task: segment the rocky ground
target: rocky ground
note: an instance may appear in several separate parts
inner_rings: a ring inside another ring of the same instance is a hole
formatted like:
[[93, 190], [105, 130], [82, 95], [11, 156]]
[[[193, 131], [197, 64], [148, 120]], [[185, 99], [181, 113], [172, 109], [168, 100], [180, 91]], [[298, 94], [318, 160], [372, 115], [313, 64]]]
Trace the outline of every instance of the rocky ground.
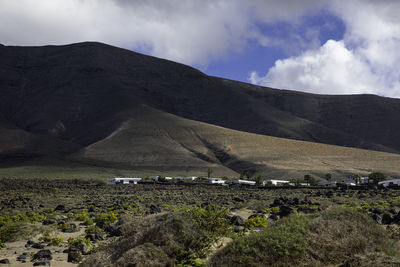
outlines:
[[[368, 214], [378, 225], [384, 225], [391, 236], [398, 237], [400, 233], [398, 226], [400, 222], [400, 191], [387, 189], [344, 189], [340, 190], [325, 188], [274, 188], [264, 189], [253, 187], [229, 187], [194, 184], [190, 183], [174, 184], [157, 184], [153, 183], [132, 185], [110, 185], [99, 182], [72, 180], [11, 180], [3, 179], [0, 183], [0, 245], [4, 247], [0, 251], [0, 264], [15, 266], [71, 266], [80, 262], [103, 247], [119, 238], [123, 233], [125, 223], [159, 214], [175, 213], [193, 207], [206, 207], [214, 205], [226, 208], [229, 212], [229, 222], [233, 234], [250, 233], [259, 230], [267, 225], [272, 225], [279, 220], [292, 214], [315, 214], [333, 207], [346, 207]], [[232, 240], [230, 236], [213, 245], [212, 254]]]

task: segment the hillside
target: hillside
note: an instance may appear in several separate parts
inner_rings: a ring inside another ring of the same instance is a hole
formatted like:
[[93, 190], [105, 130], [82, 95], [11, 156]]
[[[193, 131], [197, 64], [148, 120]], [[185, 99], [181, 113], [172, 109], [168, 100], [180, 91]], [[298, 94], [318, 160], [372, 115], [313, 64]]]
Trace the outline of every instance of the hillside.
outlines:
[[[205, 75], [197, 70], [181, 64], [144, 55], [99, 43], [80, 43], [64, 46], [24, 47], [0, 46], [0, 157], [3, 166], [46, 158], [79, 162], [92, 165], [167, 171], [195, 171], [203, 173], [210, 166], [218, 173], [229, 175], [245, 171], [267, 173], [275, 176], [308, 172], [358, 172], [363, 173], [378, 170], [394, 174], [400, 173], [395, 162], [399, 162], [400, 144], [400, 100], [368, 95], [333, 96], [308, 94], [299, 92], [266, 88]], [[321, 143], [395, 153], [391, 154], [321, 145], [314, 143]], [[270, 137], [271, 136], [315, 142], [298, 142]]]
[[199, 175], [205, 175], [208, 168], [212, 168], [217, 175], [234, 176], [242, 172], [259, 173], [272, 177], [300, 177], [306, 173], [310, 173], [321, 176], [329, 172], [337, 175], [347, 173], [367, 174], [373, 171], [390, 172], [394, 175], [400, 175], [400, 155], [300, 141], [285, 139], [242, 132], [182, 118], [144, 106], [124, 113], [126, 120], [124, 124], [108, 137], [89, 146], [72, 155], [70, 159], [106, 166], [113, 166], [117, 164], [128, 166], [134, 166], [138, 169], [158, 169], [175, 173], [184, 172], [195, 173]]

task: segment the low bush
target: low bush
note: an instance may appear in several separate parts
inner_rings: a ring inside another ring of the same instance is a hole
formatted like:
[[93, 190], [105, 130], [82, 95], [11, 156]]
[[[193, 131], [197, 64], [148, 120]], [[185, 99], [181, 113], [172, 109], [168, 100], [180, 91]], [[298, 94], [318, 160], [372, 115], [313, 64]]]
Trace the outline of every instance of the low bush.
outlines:
[[61, 223], [63, 224], [60, 224], [56, 227], [59, 229], [63, 231], [69, 229], [76, 228], [76, 226], [71, 224], [65, 223]]
[[229, 221], [228, 214], [229, 210], [224, 207], [213, 205], [203, 208], [197, 207], [180, 209], [180, 211], [149, 217], [142, 221], [139, 219], [121, 227], [123, 235], [120, 239], [111, 244], [104, 250], [100, 251], [88, 257], [81, 266], [93, 266], [99, 263], [99, 259], [103, 260], [103, 265], [106, 264], [120, 266], [133, 266], [138, 260], [144, 258], [140, 255], [147, 255], [145, 262], [152, 266], [172, 266], [182, 264], [179, 266], [190, 266], [189, 263], [195, 263], [194, 259], [206, 256], [210, 250], [212, 244], [220, 237], [225, 235], [229, 235], [232, 231]]
[[115, 264], [115, 266], [150, 266], [155, 267], [174, 266], [174, 263], [166, 254], [160, 247], [158, 247], [151, 243], [145, 243], [135, 247], [125, 252], [118, 260]]
[[393, 239], [389, 237], [387, 232], [372, 220], [368, 215], [353, 208], [333, 208], [317, 214], [303, 215], [292, 215], [279, 221], [275, 224], [257, 233], [253, 233], [247, 236], [239, 237], [212, 257], [209, 262], [210, 266], [244, 265], [249, 266], [294, 266], [303, 265], [312, 266], [339, 265], [351, 259], [355, 255], [369, 255], [373, 253], [380, 253], [389, 257], [397, 256], [398, 246]]
[[245, 220], [244, 226], [248, 228], [259, 227], [266, 227], [268, 223], [265, 217], [257, 217], [259, 216], [248, 219]]
[[5, 242], [10, 242], [19, 240], [24, 238], [28, 238], [40, 233], [44, 233], [45, 234], [51, 231], [52, 230], [48, 227], [42, 225], [34, 224], [33, 224], [29, 222], [21, 221], [17, 221], [19, 222], [15, 222], [7, 223], [7, 224], [0, 227], [0, 242], [4, 243]]
[[102, 228], [103, 228], [108, 225], [117, 221], [117, 218], [115, 214], [116, 213], [110, 212], [106, 213], [101, 213], [96, 217], [94, 221], [96, 224], [98, 226]]
[[82, 211], [82, 212], [76, 214], [75, 216], [75, 220], [80, 221], [82, 221], [84, 225], [93, 225], [93, 221], [92, 220], [88, 215], [86, 211]]
[[52, 237], [49, 235], [45, 235], [38, 239], [40, 240], [48, 243], [49, 245], [60, 246], [64, 243], [64, 238], [62, 237], [57, 237], [59, 236], [53, 237]]
[[284, 218], [275, 225], [267, 228], [260, 232], [251, 234], [247, 236], [236, 239], [233, 243], [214, 256], [211, 261], [212, 265], [229, 265], [258, 266], [262, 263], [269, 263], [267, 265], [276, 265], [279, 263], [289, 263], [306, 249], [306, 234], [308, 233], [311, 222], [310, 218], [303, 215], [297, 215]]
[[93, 249], [93, 245], [91, 240], [87, 238], [83, 237], [78, 237], [76, 238], [69, 238], [68, 240], [69, 248], [74, 248], [79, 244], [85, 244], [89, 250]]

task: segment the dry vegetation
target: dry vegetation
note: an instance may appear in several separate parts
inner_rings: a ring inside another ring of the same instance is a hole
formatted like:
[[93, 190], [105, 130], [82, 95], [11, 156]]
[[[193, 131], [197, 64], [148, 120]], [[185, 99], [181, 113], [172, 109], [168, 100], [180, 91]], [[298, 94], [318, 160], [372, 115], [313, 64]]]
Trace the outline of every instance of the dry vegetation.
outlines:
[[[11, 180], [3, 179], [0, 183], [1, 194], [0, 199], [0, 243], [11, 247], [20, 254], [13, 254], [4, 247], [0, 252], [0, 258], [8, 258], [14, 263], [23, 252], [28, 253], [27, 260], [35, 261], [33, 256], [40, 250], [25, 245], [28, 237], [46, 249], [50, 250], [54, 258], [52, 262], [56, 264], [66, 259], [65, 253], [81, 248], [84, 256], [77, 261], [81, 261], [81, 266], [257, 266], [292, 266], [296, 265], [319, 266], [372, 266], [395, 266], [400, 264], [398, 254], [400, 231], [400, 190], [358, 188], [354, 189], [278, 188], [263, 189], [244, 187], [223, 187], [188, 183], [170, 184], [108, 185], [100, 182], [73, 180]], [[215, 245], [220, 240], [230, 240], [223, 248]], [[376, 218], [379, 213], [383, 225], [378, 224]], [[20, 249], [15, 245], [19, 239]]]

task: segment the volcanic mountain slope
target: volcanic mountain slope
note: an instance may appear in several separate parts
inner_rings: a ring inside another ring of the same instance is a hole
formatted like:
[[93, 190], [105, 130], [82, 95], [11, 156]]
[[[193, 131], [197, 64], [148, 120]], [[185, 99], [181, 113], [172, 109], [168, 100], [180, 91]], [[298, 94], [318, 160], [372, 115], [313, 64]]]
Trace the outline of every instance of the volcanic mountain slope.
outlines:
[[[248, 158], [231, 153], [214, 158], [204, 150], [197, 151], [195, 147], [206, 146], [208, 150], [223, 150], [224, 146], [213, 148], [213, 138], [200, 138], [195, 134], [196, 145], [184, 147], [175, 143], [163, 135], [159, 138], [153, 137], [151, 143], [155, 143], [152, 156], [147, 155], [145, 161], [146, 149], [141, 150], [143, 161], [137, 156], [115, 156], [116, 160], [100, 158], [100, 151], [90, 155], [90, 150], [107, 140], [120, 129], [130, 128], [132, 118], [139, 121], [142, 114], [137, 110], [146, 109], [157, 110], [157, 114], [169, 113], [180, 117], [246, 132], [344, 146], [363, 148], [396, 153], [400, 153], [400, 100], [368, 95], [338, 96], [317, 95], [267, 88], [208, 76], [191, 67], [99, 43], [88, 42], [62, 46], [24, 47], [0, 46], [0, 159], [4, 161], [29, 159], [42, 156], [62, 159], [77, 156], [110, 162], [120, 161], [130, 166], [145, 165], [159, 166], [159, 162], [173, 166], [188, 164], [195, 166], [220, 166], [221, 170], [239, 171], [243, 169], [259, 170], [264, 168]], [[218, 163], [226, 157], [231, 160], [232, 155], [240, 159], [240, 168]], [[145, 137], [138, 136], [132, 144], [139, 144]], [[187, 133], [186, 139], [195, 138]], [[225, 142], [225, 146], [237, 145]], [[176, 147], [167, 153], [174, 143]], [[172, 150], [178, 157], [171, 156]], [[161, 158], [168, 154], [168, 159]]]
[[108, 137], [88, 146], [69, 157], [80, 162], [94, 163], [104, 166], [114, 166], [114, 164], [124, 164], [134, 166], [139, 169], [155, 169], [175, 172], [184, 171], [205, 175], [207, 168], [212, 168], [217, 175], [235, 176], [239, 173], [258, 173], [273, 177], [299, 177], [307, 173], [311, 173], [322, 176], [326, 173], [340, 174], [349, 173], [367, 174], [373, 171], [380, 171], [396, 175], [400, 175], [400, 155], [300, 141], [285, 139], [242, 132], [186, 119], [145, 106], [141, 106], [129, 111], [124, 112], [125, 123]]

